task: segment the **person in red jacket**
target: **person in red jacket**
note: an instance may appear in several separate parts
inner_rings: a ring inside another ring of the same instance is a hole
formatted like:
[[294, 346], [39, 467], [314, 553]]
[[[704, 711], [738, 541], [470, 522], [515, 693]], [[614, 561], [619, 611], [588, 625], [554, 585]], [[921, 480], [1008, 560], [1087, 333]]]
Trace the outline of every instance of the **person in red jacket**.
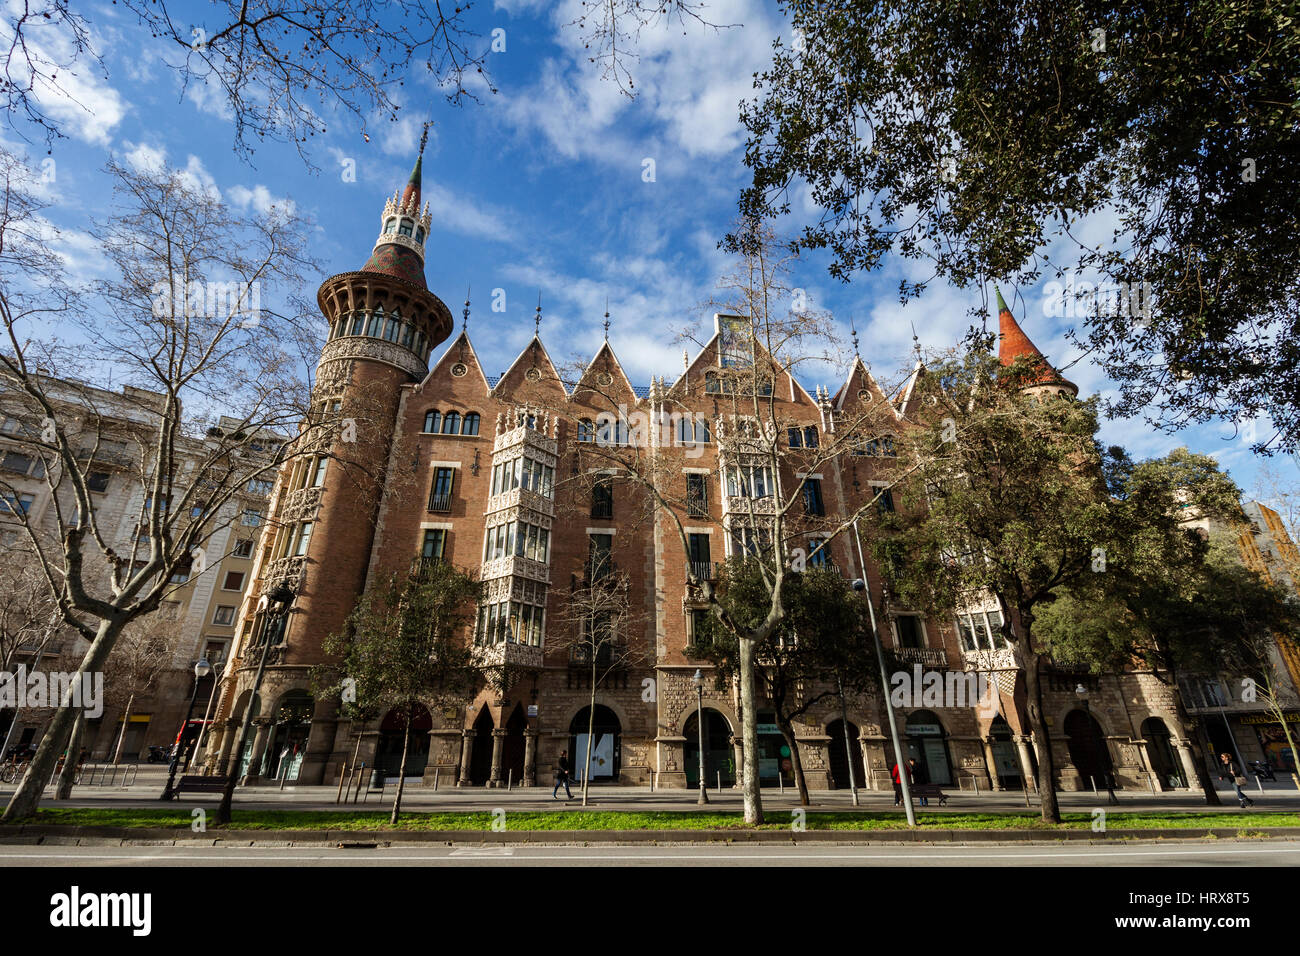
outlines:
[[[894, 787], [895, 801], [895, 806], [902, 805], [902, 789], [900, 777], [900, 770], [897, 762], [892, 766], [891, 775]], [[908, 769], [908, 782], [911, 783], [913, 779], [910, 767]]]

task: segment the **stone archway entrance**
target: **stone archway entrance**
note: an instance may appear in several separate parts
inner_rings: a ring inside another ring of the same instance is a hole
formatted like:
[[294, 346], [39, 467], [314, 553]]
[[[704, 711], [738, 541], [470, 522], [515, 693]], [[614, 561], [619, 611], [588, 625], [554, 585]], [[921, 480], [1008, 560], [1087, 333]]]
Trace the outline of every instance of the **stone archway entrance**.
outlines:
[[503, 742], [501, 776], [509, 785], [516, 786], [522, 784], [524, 777], [526, 745], [525, 734], [528, 724], [522, 705], [517, 704], [511, 714], [505, 725], [506, 735]]
[[946, 732], [938, 716], [931, 711], [916, 711], [909, 715], [906, 722], [906, 745], [910, 757], [915, 758], [919, 766], [918, 782], [949, 786], [953, 784], [950, 759], [946, 742]]
[[491, 776], [494, 721], [485, 705], [481, 710], [473, 725], [475, 732], [470, 763], [469, 781], [472, 786], [487, 786]]
[[1064, 720], [1064, 729], [1068, 738], [1068, 750], [1071, 761], [1077, 770], [1084, 785], [1095, 785], [1098, 790], [1106, 789], [1113, 772], [1113, 767], [1100, 723], [1089, 713], [1077, 709], [1071, 711]]
[[851, 749], [846, 751], [844, 735], [844, 722], [838, 719], [827, 725], [826, 732], [830, 739], [828, 746], [828, 754], [832, 789], [847, 789], [850, 783], [849, 762], [851, 754], [854, 780], [858, 789], [864, 788], [866, 779], [858, 726], [850, 722], [848, 728]]
[[1155, 775], [1162, 789], [1184, 788], [1188, 786], [1183, 770], [1173, 748], [1171, 740], [1172, 735], [1161, 718], [1152, 716], [1143, 721], [1140, 730], [1142, 736], [1147, 742], [1146, 748], [1152, 771]]
[[[719, 712], [710, 708], [704, 708], [705, 784], [709, 787], [716, 787], [720, 771], [723, 787], [734, 786], [736, 778], [735, 757], [731, 742], [732, 730], [726, 718]], [[683, 733], [686, 739], [684, 750], [684, 769], [688, 787], [699, 787], [699, 746], [698, 715], [693, 711], [684, 724]]]
[[[602, 705], [596, 705], [591, 730], [592, 735], [590, 778], [593, 783], [617, 781], [621, 766], [621, 722], [611, 709]], [[590, 707], [583, 707], [574, 717], [569, 727], [570, 739], [569, 744], [574, 781], [579, 783], [584, 779], [583, 764], [587, 754], [587, 738]]]
[[297, 780], [302, 761], [306, 752], [314, 707], [313, 697], [305, 691], [295, 690], [284, 693], [275, 712], [275, 723], [264, 760], [265, 767], [262, 776], [272, 780], [283, 778], [287, 780]]
[[[391, 709], [383, 718], [379, 730], [374, 766], [387, 776], [396, 777], [401, 771], [402, 754], [406, 736], [407, 720], [406, 707]], [[407, 778], [422, 775], [428, 762], [430, 738], [428, 733], [432, 727], [432, 717], [427, 708], [417, 702], [414, 715], [410, 723], [410, 738], [406, 772]]]

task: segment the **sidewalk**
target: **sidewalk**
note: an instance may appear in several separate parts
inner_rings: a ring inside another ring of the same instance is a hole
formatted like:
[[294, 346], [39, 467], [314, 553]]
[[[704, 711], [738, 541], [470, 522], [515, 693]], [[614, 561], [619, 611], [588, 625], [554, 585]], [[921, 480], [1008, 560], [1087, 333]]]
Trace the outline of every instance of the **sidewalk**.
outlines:
[[[498, 789], [441, 787], [437, 790], [409, 781], [403, 793], [403, 809], [411, 811], [490, 812], [494, 809], [535, 810], [581, 810], [581, 787], [573, 787], [574, 800], [552, 799], [551, 784], [530, 788]], [[396, 783], [391, 779], [382, 791], [362, 792], [346, 804], [336, 804], [337, 786], [268, 785], [240, 788], [235, 791], [235, 807], [245, 809], [349, 810], [390, 808], [396, 793]], [[587, 807], [604, 810], [740, 812], [743, 796], [738, 789], [708, 790], [709, 806], [699, 807], [697, 790], [651, 790], [647, 787], [591, 786]], [[1178, 791], [1156, 794], [1145, 791], [1116, 791], [1119, 806], [1110, 806], [1106, 792], [1058, 793], [1058, 800], [1063, 811], [1088, 812], [1099, 808], [1117, 812], [1203, 812], [1207, 810], [1237, 811], [1234, 793], [1230, 788], [1219, 791], [1223, 806], [1208, 808], [1200, 792]], [[166, 767], [144, 764], [131, 788], [74, 786], [70, 801], [52, 801], [52, 789], [47, 789], [44, 807], [166, 807], [159, 797], [166, 783]], [[953, 790], [945, 808], [932, 799], [926, 812], [1037, 813], [1040, 803], [1031, 792], [1028, 807], [1022, 791], [977, 794]], [[894, 811], [892, 791], [859, 791], [859, 806], [855, 808], [848, 790], [811, 791], [810, 811]], [[1262, 793], [1254, 785], [1248, 790], [1258, 810], [1300, 813], [1300, 792], [1288, 781], [1265, 784]], [[797, 790], [766, 788], [761, 792], [765, 810], [790, 810], [799, 806]], [[198, 806], [217, 803], [220, 794], [181, 794], [181, 804]], [[0, 801], [7, 801], [15, 786], [0, 785]]]

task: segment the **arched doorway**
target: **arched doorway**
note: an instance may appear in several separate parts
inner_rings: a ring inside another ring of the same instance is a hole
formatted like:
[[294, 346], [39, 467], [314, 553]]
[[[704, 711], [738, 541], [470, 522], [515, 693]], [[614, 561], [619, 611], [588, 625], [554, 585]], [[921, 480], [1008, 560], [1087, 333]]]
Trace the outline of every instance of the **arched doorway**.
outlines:
[[[736, 778], [734, 754], [731, 743], [732, 730], [726, 718], [716, 710], [704, 708], [705, 781], [707, 786], [716, 786], [720, 772], [723, 787], [734, 785]], [[699, 787], [699, 747], [698, 714], [693, 711], [684, 726], [683, 733], [686, 739], [684, 750], [684, 768], [688, 786]]]
[[279, 779], [282, 773], [287, 780], [296, 780], [306, 749], [314, 706], [314, 701], [306, 691], [294, 690], [284, 694], [275, 713], [276, 722], [264, 758], [263, 776], [269, 779]]
[[[596, 783], [617, 780], [621, 765], [621, 723], [611, 709], [602, 705], [596, 705], [591, 729], [592, 745], [590, 776], [591, 781]], [[584, 779], [583, 764], [587, 754], [587, 738], [590, 707], [584, 707], [574, 717], [569, 727], [571, 764], [574, 769], [574, 780], [579, 783]]]
[[838, 719], [827, 725], [826, 732], [830, 739], [828, 746], [828, 754], [831, 776], [831, 785], [833, 789], [847, 789], [850, 783], [849, 758], [851, 753], [854, 780], [858, 788], [864, 788], [866, 779], [859, 736], [859, 727], [850, 722], [848, 726], [850, 749], [846, 751], [844, 732], [844, 722]]
[[489, 781], [491, 776], [492, 754], [494, 745], [493, 732], [495, 725], [488, 709], [484, 706], [473, 724], [474, 734], [469, 776], [471, 785], [484, 787]]
[[519, 785], [523, 782], [525, 755], [525, 733], [528, 723], [521, 705], [517, 704], [505, 726], [506, 734], [503, 744], [502, 776], [512, 785]]
[[[248, 774], [251, 758], [256, 736], [255, 725], [251, 724], [239, 755], [238, 771], [237, 776], [242, 779]], [[249, 706], [250, 692], [246, 691], [232, 713], [234, 728], [229, 731], [233, 738], [237, 738], [244, 716], [244, 710]], [[251, 698], [252, 702], [250, 720], [255, 720], [262, 712], [262, 698], [258, 695]], [[238, 740], [234, 739], [231, 746], [238, 746]]]
[[1154, 716], [1146, 719], [1142, 724], [1140, 730], [1142, 736], [1147, 742], [1147, 752], [1152, 770], [1162, 788], [1187, 788], [1186, 779], [1172, 745], [1171, 734], [1163, 720]]
[[[397, 776], [401, 771], [402, 754], [406, 736], [407, 724], [406, 707], [390, 709], [381, 722], [374, 763], [374, 767], [388, 776]], [[409, 752], [407, 756], [406, 777], [422, 775], [428, 760], [430, 739], [429, 732], [432, 727], [432, 717], [427, 708], [417, 702], [410, 726]]]
[[948, 787], [953, 782], [946, 740], [946, 733], [937, 715], [925, 710], [915, 712], [908, 716], [906, 725], [908, 757], [916, 759], [921, 771], [917, 782], [926, 782]]
[[1025, 784], [1020, 760], [1014, 743], [1011, 729], [1003, 716], [999, 715], [991, 722], [989, 734], [999, 784], [1005, 789], [1023, 789]]
[[1075, 709], [1065, 717], [1064, 728], [1068, 738], [1068, 749], [1071, 760], [1085, 784], [1095, 785], [1098, 790], [1106, 788], [1113, 772], [1112, 764], [1101, 726], [1090, 713]]

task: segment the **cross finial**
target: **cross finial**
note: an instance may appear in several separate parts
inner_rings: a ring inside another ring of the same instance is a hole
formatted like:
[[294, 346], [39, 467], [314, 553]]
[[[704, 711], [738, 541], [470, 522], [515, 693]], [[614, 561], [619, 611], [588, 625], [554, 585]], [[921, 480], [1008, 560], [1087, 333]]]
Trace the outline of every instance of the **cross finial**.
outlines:
[[856, 356], [860, 358], [858, 336], [855, 325], [855, 321], [851, 318], [851, 332], [854, 352]]
[[915, 328], [914, 322], [911, 323], [912, 331], [913, 345], [918, 361], [920, 361], [922, 354], [920, 343]]
[[607, 295], [606, 310], [604, 314], [604, 337], [606, 342], [608, 342], [608, 334], [610, 326], [610, 314], [608, 308], [608, 297]]
[[432, 125], [432, 121], [426, 121], [423, 125], [422, 133], [419, 145], [419, 154], [421, 157], [426, 148], [430, 126]]
[[539, 337], [540, 332], [541, 308], [541, 292], [539, 289], [538, 302], [535, 312], [535, 337]]
[[467, 325], [470, 312], [470, 293], [471, 287], [467, 286], [467, 294], [462, 315], [462, 333], [464, 334], [467, 330]]

